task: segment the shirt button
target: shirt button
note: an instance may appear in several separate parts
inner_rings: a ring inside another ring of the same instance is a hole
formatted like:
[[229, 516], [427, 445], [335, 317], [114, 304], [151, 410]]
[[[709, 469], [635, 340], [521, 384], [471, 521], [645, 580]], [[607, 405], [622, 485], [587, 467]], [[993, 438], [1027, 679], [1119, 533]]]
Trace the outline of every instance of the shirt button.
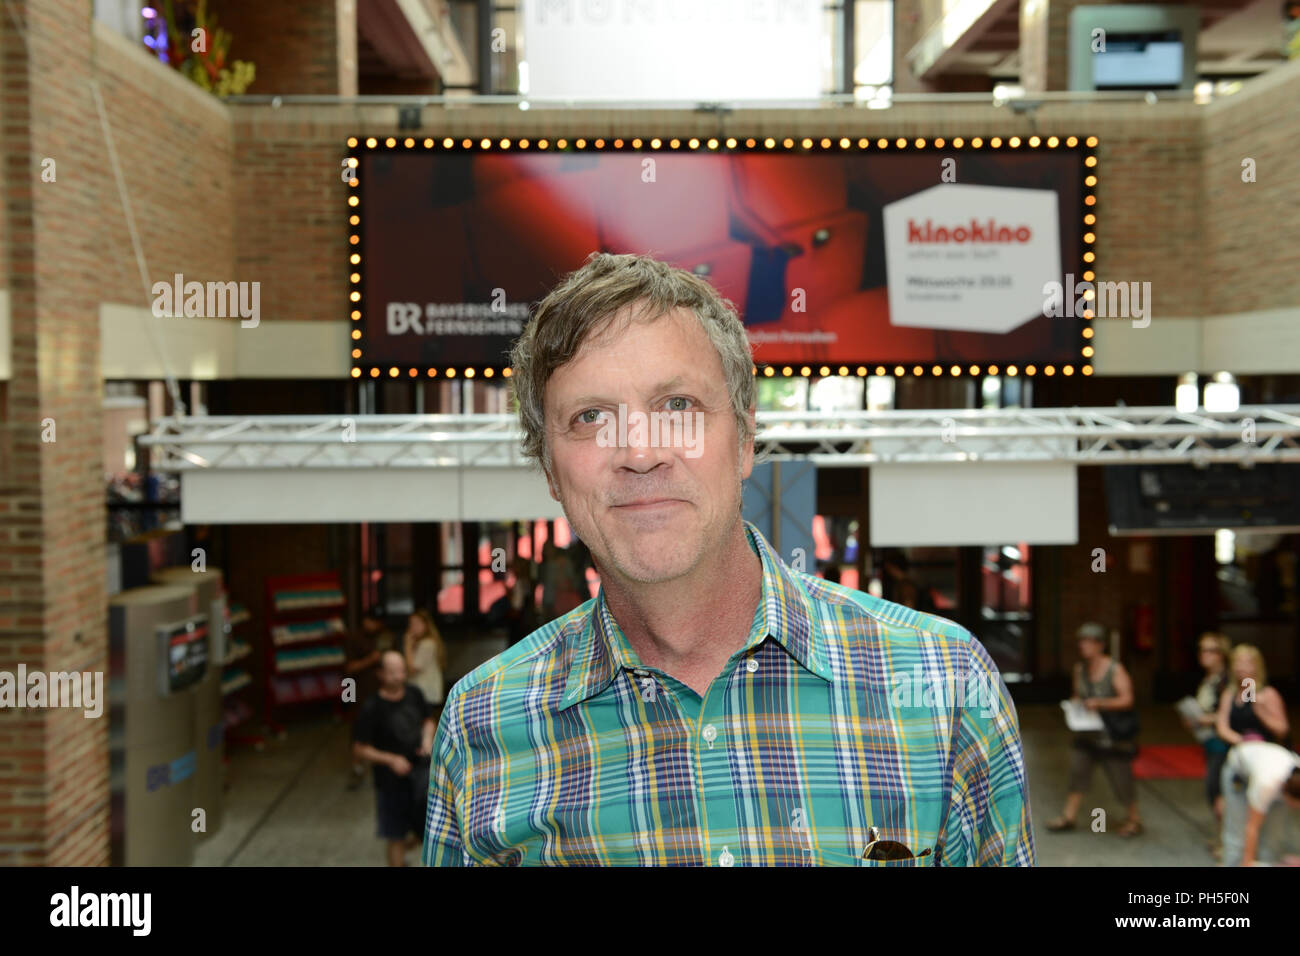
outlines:
[[711, 743], [717, 738], [717, 731], [715, 725], [710, 724], [703, 727], [703, 737], [707, 742]]
[[746, 661], [746, 668], [748, 672], [752, 673], [757, 671], [759, 667], [758, 661], [751, 657]]
[[730, 853], [727, 847], [724, 847], [718, 859], [719, 865], [723, 867], [731, 867], [734, 863], [734, 857]]

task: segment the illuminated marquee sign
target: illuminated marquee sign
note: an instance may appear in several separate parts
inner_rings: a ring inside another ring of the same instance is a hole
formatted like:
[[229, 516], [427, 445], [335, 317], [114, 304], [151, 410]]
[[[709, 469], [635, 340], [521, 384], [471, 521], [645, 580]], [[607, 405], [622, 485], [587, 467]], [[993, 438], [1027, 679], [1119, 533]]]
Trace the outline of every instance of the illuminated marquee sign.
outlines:
[[704, 277], [735, 305], [745, 323], [760, 375], [1092, 374], [1091, 299], [1050, 309], [1048, 289], [1085, 288], [1095, 280], [1097, 138], [1037, 136], [934, 139], [502, 139], [353, 137], [344, 160], [351, 371], [353, 378], [509, 376], [508, 351], [538, 300], [595, 251], [646, 253]]

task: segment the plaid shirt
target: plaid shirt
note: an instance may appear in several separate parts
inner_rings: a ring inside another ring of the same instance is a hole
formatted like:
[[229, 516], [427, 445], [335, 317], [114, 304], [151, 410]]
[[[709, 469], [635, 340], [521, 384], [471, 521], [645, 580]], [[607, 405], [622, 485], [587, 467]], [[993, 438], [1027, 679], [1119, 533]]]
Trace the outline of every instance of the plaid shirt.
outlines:
[[[480, 666], [457, 683], [448, 698], [434, 741], [423, 860], [428, 865], [1033, 865], [1034, 849], [1017, 714], [993, 661], [970, 633], [954, 624], [787, 567], [753, 525], [745, 522], [749, 543], [763, 563], [762, 594], [746, 645], [729, 659], [702, 699], [682, 682], [642, 664], [600, 595]], [[863, 860], [870, 828], [924, 856], [899, 862]]]

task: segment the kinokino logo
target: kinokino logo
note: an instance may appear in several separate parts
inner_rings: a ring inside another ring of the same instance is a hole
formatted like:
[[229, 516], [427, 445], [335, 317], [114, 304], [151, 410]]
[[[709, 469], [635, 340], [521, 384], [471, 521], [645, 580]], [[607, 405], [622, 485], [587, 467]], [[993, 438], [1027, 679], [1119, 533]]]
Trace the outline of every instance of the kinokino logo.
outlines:
[[103, 714], [103, 672], [49, 672], [33, 671], [29, 673], [25, 664], [19, 664], [17, 674], [0, 670], [0, 709], [43, 708], [82, 708], [86, 717], [97, 718]]
[[991, 218], [983, 222], [973, 218], [966, 224], [951, 226], [935, 226], [929, 218], [922, 223], [908, 218], [908, 243], [1009, 243], [1013, 242], [1024, 243], [1031, 241], [1032, 232], [1027, 225], [1012, 226], [998, 223]]
[[684, 449], [686, 458], [698, 458], [702, 453], [703, 413], [678, 410], [653, 412], [648, 415], [639, 411], [628, 412], [626, 404], [620, 402], [616, 418], [606, 417], [600, 422], [586, 420], [581, 417], [591, 413], [606, 414], [598, 409], [590, 409], [579, 416], [580, 423], [586, 425], [600, 424], [596, 443], [601, 447], [663, 447]]
[[132, 927], [134, 936], [148, 936], [151, 930], [151, 893], [93, 893], [81, 894], [78, 886], [73, 885], [69, 893], [56, 893], [51, 898], [50, 925], [56, 927]]
[[151, 290], [155, 298], [152, 307], [153, 315], [160, 317], [174, 317], [241, 318], [241, 328], [255, 328], [260, 322], [260, 282], [184, 282], [182, 274], [174, 274], [172, 283], [161, 281], [154, 283]]

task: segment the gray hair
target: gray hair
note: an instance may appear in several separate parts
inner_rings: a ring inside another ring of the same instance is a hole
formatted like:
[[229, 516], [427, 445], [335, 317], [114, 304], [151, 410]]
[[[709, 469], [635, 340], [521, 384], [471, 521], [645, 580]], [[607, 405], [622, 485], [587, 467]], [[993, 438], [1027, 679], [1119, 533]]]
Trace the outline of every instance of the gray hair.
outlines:
[[742, 447], [755, 435], [749, 425], [748, 410], [756, 404], [755, 369], [750, 345], [735, 305], [721, 296], [710, 283], [696, 275], [643, 255], [593, 252], [581, 267], [569, 274], [543, 299], [511, 351], [513, 391], [523, 431], [522, 454], [550, 474], [551, 462], [544, 421], [544, 395], [547, 382], [558, 369], [572, 360], [589, 337], [607, 329], [615, 314], [626, 307], [639, 307], [639, 319], [652, 321], [677, 308], [687, 308], [698, 319], [721, 361]]
[[1095, 622], [1086, 622], [1080, 626], [1076, 632], [1076, 639], [1090, 639], [1108, 646], [1110, 639], [1110, 631], [1105, 625]]

